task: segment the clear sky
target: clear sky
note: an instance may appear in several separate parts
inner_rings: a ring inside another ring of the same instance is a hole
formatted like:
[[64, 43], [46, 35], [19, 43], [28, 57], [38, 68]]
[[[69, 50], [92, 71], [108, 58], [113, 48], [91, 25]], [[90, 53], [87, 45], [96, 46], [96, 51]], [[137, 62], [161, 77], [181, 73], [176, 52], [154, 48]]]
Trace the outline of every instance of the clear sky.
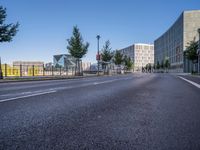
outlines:
[[0, 5], [7, 8], [7, 23], [14, 23], [18, 21], [20, 24], [19, 31], [11, 43], [0, 43], [0, 54], [3, 63], [10, 63], [16, 60], [23, 60], [51, 62], [53, 61], [53, 55], [58, 54], [68, 53], [67, 48], [66, 50], [67, 43], [66, 39], [70, 38], [73, 26], [76, 25], [80, 28], [84, 40], [90, 43], [90, 45], [88, 53], [83, 60], [86, 61], [95, 62], [95, 57], [97, 49], [97, 44], [96, 35], [100, 34], [101, 37], [100, 42], [100, 48], [106, 40], [110, 40], [112, 49], [120, 49], [128, 46], [134, 43], [151, 43], [169, 28], [184, 10], [200, 9], [200, 0], [0, 0]]

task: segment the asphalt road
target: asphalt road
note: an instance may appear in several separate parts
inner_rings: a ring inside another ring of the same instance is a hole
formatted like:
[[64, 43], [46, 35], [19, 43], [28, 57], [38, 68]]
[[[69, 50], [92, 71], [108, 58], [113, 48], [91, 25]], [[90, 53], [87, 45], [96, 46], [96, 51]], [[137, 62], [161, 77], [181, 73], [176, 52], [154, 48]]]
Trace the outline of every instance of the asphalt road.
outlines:
[[163, 74], [130, 74], [132, 75], [121, 76], [77, 79], [71, 80], [41, 81], [17, 83], [0, 83], [0, 150], [13, 150], [17, 149], [22, 150], [43, 150], [56, 149], [60, 150], [64, 149], [90, 149], [94, 150], [103, 149], [116, 149], [123, 150], [128, 149], [135, 150], [200, 150], [200, 89], [181, 79], [173, 75]]

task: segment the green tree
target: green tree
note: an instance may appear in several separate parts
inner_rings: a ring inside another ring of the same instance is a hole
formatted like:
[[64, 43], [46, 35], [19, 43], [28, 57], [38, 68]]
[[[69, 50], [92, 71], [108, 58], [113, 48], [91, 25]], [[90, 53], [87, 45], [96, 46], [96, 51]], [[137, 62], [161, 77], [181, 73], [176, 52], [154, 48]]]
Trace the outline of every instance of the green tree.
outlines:
[[123, 61], [123, 54], [121, 54], [117, 49], [114, 56], [114, 63], [117, 65], [121, 65]]
[[[5, 42], [11, 42], [13, 38], [16, 34], [18, 30], [19, 23], [14, 24], [10, 23], [11, 24], [6, 24], [4, 23], [6, 19], [7, 15], [6, 12], [6, 8], [3, 8], [1, 5], [0, 8], [0, 43]], [[1, 66], [1, 60], [0, 62], [0, 79], [4, 78], [3, 77]]]
[[103, 63], [102, 61], [102, 66], [105, 70], [107, 68], [107, 64], [110, 62], [114, 55], [114, 54], [111, 47], [110, 46], [110, 42], [108, 39], [105, 43], [105, 44], [102, 49], [101, 55]]
[[160, 69], [160, 65], [159, 61], [157, 61], [156, 68], [157, 69], [159, 70]]
[[124, 64], [127, 70], [130, 71], [132, 69], [133, 65], [133, 63], [130, 57], [127, 57], [125, 54], [124, 60]]
[[163, 69], [164, 69], [164, 60], [162, 60], [161, 63], [160, 68]]
[[164, 67], [168, 72], [169, 67], [170, 69], [170, 64], [169, 59], [165, 59], [164, 66]]
[[192, 42], [191, 40], [188, 44], [188, 46], [186, 46], [186, 51], [184, 52], [184, 56], [185, 55], [187, 59], [192, 61], [193, 66], [192, 73], [194, 70], [194, 64], [198, 62], [198, 57], [197, 53], [198, 45], [198, 41], [197, 43], [194, 39]]
[[82, 75], [80, 61], [81, 63], [81, 58], [87, 53], [89, 45], [89, 44], [87, 41], [84, 45], [84, 41], [78, 27], [76, 26], [74, 26], [73, 29], [73, 34], [71, 38], [66, 40], [68, 41], [68, 45], [67, 48], [69, 52], [76, 60], [76, 73], [74, 74], [78, 75]]
[[123, 54], [121, 54], [117, 49], [114, 56], [114, 60], [115, 66], [116, 64], [119, 68], [120, 66], [120, 69], [117, 69], [117, 73], [121, 73], [121, 65], [123, 61]]
[[154, 63], [153, 65], [153, 70], [157, 69], [156, 68], [156, 65]]

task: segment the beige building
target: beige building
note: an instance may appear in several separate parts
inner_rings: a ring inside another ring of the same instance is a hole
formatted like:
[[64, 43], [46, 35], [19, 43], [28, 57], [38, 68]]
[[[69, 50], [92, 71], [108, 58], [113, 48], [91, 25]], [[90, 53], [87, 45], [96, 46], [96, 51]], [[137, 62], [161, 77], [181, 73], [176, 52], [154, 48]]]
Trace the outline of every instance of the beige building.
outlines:
[[141, 71], [142, 69], [142, 67], [144, 67], [148, 64], [149, 64], [153, 65], [154, 63], [154, 46], [153, 44], [149, 44], [137, 43], [138, 44], [134, 44], [126, 48], [119, 50], [122, 54], [128, 56], [126, 57], [130, 57], [134, 64], [134, 71]]
[[34, 66], [32, 65], [37, 66], [43, 66], [44, 64], [44, 62], [36, 61], [14, 61], [13, 64], [13, 66], [21, 66], [19, 65], [26, 66]]
[[44, 62], [36, 61], [14, 61], [13, 63], [13, 67], [15, 68], [19, 68], [17, 69], [21, 70], [21, 73], [19, 73], [23, 76], [38, 75], [43, 75], [44, 67]]

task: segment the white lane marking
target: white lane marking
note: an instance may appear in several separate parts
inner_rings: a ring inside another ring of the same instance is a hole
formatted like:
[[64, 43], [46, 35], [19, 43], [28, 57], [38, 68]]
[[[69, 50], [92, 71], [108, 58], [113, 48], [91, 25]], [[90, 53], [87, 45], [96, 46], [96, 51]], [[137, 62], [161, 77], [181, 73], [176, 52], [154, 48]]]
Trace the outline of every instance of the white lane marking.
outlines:
[[92, 83], [95, 85], [107, 83], [113, 82], [118, 80], [120, 79], [116, 79], [107, 81], [97, 82]]
[[187, 82], [197, 87], [198, 88], [200, 88], [200, 85], [194, 82], [179, 76], [178, 77]]
[[[88, 83], [76, 86], [61, 87], [53, 88], [48, 89], [43, 92], [43, 90], [36, 91], [30, 92], [31, 91], [20, 93], [21, 94], [29, 94], [31, 95], [18, 96], [19, 97], [4, 99], [0, 100], [0, 102], [8, 101], [13, 100], [19, 99], [22, 98], [32, 97], [34, 96], [47, 94], [57, 92], [59, 90], [65, 90], [70, 89], [83, 87], [95, 85], [104, 84], [116, 81], [127, 80], [132, 79], [132, 77], [128, 77], [126, 78], [115, 79], [106, 81], [98, 82]], [[0, 95], [0, 97], [3, 96], [13, 96], [13, 94], [7, 94], [3, 95]], [[16, 96], [18, 95], [14, 95]], [[31, 93], [33, 94], [30, 94]]]
[[123, 78], [110, 80], [107, 81], [97, 82], [92, 83], [95, 85], [108, 83], [116, 81], [126, 80], [133, 79], [129, 77], [125, 78]]
[[23, 98], [32, 97], [40, 95], [48, 94], [57, 92], [55, 91], [45, 91], [47, 92], [36, 93], [28, 95], [21, 96], [13, 98], [4, 99], [0, 100], [0, 104], [2, 102], [14, 100]]

